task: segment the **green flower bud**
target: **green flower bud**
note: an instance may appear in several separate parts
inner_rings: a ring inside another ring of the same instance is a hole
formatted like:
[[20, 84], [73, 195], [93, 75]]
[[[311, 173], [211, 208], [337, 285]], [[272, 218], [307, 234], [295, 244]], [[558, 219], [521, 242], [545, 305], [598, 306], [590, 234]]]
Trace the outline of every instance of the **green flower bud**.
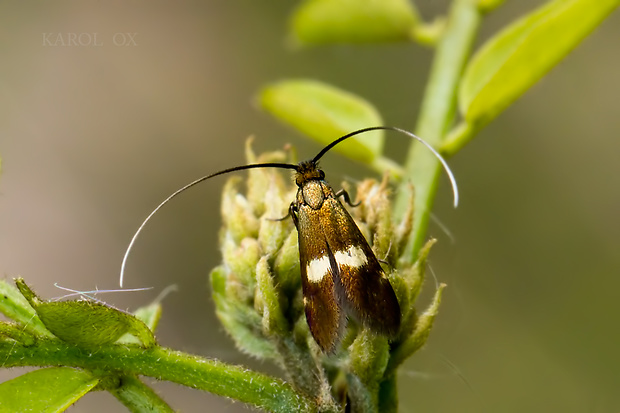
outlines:
[[390, 348], [387, 338], [376, 334], [367, 329], [362, 329], [358, 334], [353, 344], [349, 347], [350, 355], [350, 368], [352, 372], [358, 376], [363, 383], [376, 383], [382, 378], [390, 356], [389, 352]]
[[253, 208], [245, 197], [239, 194], [237, 186], [242, 179], [239, 177], [234, 176], [226, 182], [223, 192], [221, 210], [227, 233], [238, 243], [243, 239], [249, 237], [255, 239], [258, 233], [259, 223], [258, 219], [255, 215]]
[[276, 259], [274, 263], [274, 271], [276, 278], [279, 282], [280, 287], [287, 296], [292, 296], [301, 288], [300, 266], [297, 231], [293, 229], [289, 232], [288, 236], [277, 253]]
[[[280, 190], [284, 190], [288, 185], [280, 174], [273, 170], [267, 169], [253, 169], [248, 171], [247, 182], [247, 197], [254, 210], [256, 216], [263, 216], [268, 208], [272, 207], [272, 203], [277, 200], [272, 198], [268, 198], [264, 195], [275, 186]], [[248, 164], [272, 162], [286, 162], [286, 155], [280, 151], [262, 154], [258, 158], [254, 153], [251, 146], [253, 139], [251, 138], [246, 141], [246, 157]]]
[[394, 349], [388, 366], [388, 370], [392, 370], [423, 346], [428, 338], [441, 301], [441, 297], [446, 284], [441, 283], [437, 290], [431, 303], [422, 315], [417, 319], [415, 327], [411, 334], [401, 343]]
[[260, 328], [262, 323], [261, 316], [253, 309], [235, 299], [231, 299], [227, 294], [228, 286], [228, 275], [230, 274], [224, 266], [220, 266], [213, 269], [210, 275], [214, 303], [216, 307], [216, 314], [229, 335], [233, 338], [238, 348], [245, 353], [258, 358], [265, 359], [273, 359], [279, 357], [274, 345], [264, 337]]
[[[278, 290], [275, 285], [273, 277], [268, 265], [266, 256], [258, 262], [256, 273], [257, 275], [257, 296], [259, 296], [262, 302], [262, 320], [263, 330], [266, 335], [279, 334], [285, 334], [289, 329], [289, 325], [283, 313]], [[256, 301], [260, 301], [257, 297]]]
[[240, 300], [244, 302], [250, 302], [254, 294], [254, 289], [256, 282], [256, 266], [261, 256], [261, 249], [257, 240], [252, 238], [245, 238], [238, 244], [234, 242], [233, 237], [227, 232], [223, 242], [222, 251], [224, 258], [224, 262], [228, 270], [227, 283], [227, 295], [233, 299]]
[[410, 186], [411, 192], [411, 196], [405, 212], [401, 222], [395, 230], [395, 245], [397, 249], [397, 255], [400, 256], [405, 249], [407, 244], [409, 240], [409, 237], [413, 228], [414, 210], [414, 193], [413, 186]]
[[377, 181], [369, 179], [363, 181], [358, 185], [356, 201], [361, 204], [357, 207], [360, 212], [356, 214], [359, 220], [365, 223], [373, 237], [369, 238], [375, 254], [379, 259], [386, 261], [392, 265], [394, 264], [396, 255], [398, 251], [396, 246], [393, 247], [394, 237], [394, 230], [392, 222], [392, 210], [391, 203], [389, 199], [388, 177], [387, 173], [380, 185]]
[[282, 246], [294, 227], [289, 217], [287, 216], [290, 203], [285, 201], [293, 198], [293, 194], [277, 183], [275, 177], [277, 173], [272, 171], [272, 177], [263, 194], [263, 198], [265, 201], [264, 213], [261, 217], [258, 235], [258, 239], [264, 253], [275, 258], [277, 252]]

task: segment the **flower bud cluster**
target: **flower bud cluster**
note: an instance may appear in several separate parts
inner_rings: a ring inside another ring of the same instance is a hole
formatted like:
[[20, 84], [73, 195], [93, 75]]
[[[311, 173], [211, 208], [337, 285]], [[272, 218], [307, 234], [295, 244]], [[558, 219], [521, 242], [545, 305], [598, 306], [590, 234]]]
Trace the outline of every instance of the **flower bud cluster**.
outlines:
[[[249, 178], [231, 177], [224, 187], [222, 202], [223, 227], [219, 237], [224, 262], [212, 271], [211, 280], [217, 314], [227, 332], [241, 351], [261, 359], [271, 359], [280, 365], [296, 387], [312, 397], [323, 398], [323, 406], [333, 406], [336, 394], [345, 394], [352, 403], [359, 406], [369, 401], [376, 405], [379, 385], [394, 374], [394, 369], [425, 343], [439, 304], [442, 286], [427, 311], [418, 317], [414, 304], [423, 283], [426, 258], [434, 240], [428, 242], [413, 265], [401, 257], [412, 229], [413, 206], [400, 219], [394, 218], [387, 175], [381, 182], [370, 179], [360, 182], [355, 190], [357, 207], [347, 207], [384, 268], [399, 300], [402, 316], [401, 331], [397, 337], [385, 337], [358, 326], [351, 320], [339, 350], [334, 354], [323, 354], [313, 340], [306, 324], [302, 301], [297, 233], [291, 219], [287, 215], [297, 189], [281, 171], [270, 168], [249, 170]], [[268, 153], [256, 158], [248, 143], [246, 154], [249, 163], [287, 161], [284, 152]], [[245, 195], [239, 190], [242, 181], [246, 181]]]

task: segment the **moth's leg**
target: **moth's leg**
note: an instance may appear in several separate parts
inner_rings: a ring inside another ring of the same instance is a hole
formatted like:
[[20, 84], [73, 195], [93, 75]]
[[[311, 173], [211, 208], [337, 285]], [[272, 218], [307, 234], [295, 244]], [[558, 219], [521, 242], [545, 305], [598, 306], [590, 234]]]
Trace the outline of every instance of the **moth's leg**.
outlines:
[[295, 225], [297, 228], [297, 222], [298, 222], [296, 214], [297, 212], [297, 207], [295, 203], [293, 203], [295, 202], [291, 203], [288, 209], [288, 211], [286, 215], [280, 218], [267, 218], [268, 220], [273, 221], [283, 221], [289, 218], [289, 216], [292, 218]]
[[391, 240], [388, 246], [388, 249], [382, 258], [377, 257], [377, 259], [379, 262], [388, 266], [391, 268], [393, 267], [391, 263], [388, 260], [391, 252], [392, 246], [392, 242]]
[[298, 219], [297, 215], [298, 209], [297, 204], [294, 202], [292, 202], [289, 207], [288, 214], [292, 219], [296, 228], [298, 229]]
[[352, 207], [356, 207], [360, 205], [361, 203], [361, 201], [357, 203], [353, 204], [347, 191], [343, 189], [342, 189], [336, 193], [335, 196], [338, 197], [342, 197], [345, 202], [350, 206]]

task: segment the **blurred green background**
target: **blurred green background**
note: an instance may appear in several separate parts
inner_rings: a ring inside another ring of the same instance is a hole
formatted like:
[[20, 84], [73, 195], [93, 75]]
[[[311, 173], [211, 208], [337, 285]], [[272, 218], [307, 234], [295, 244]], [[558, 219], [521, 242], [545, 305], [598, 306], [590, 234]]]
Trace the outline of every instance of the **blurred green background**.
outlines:
[[[243, 163], [243, 144], [253, 133], [257, 150], [275, 150], [290, 142], [298, 147], [301, 158], [315, 154], [319, 148], [257, 110], [251, 101], [262, 85], [286, 77], [314, 77], [352, 91], [376, 104], [388, 124], [412, 129], [433, 53], [413, 44], [292, 50], [286, 42], [286, 20], [295, 5], [284, 1], [259, 2], [245, 0], [193, 2], [0, 2], [0, 153], [3, 169], [0, 179], [0, 270], [6, 279], [22, 275], [44, 298], [63, 295], [53, 283], [79, 290], [117, 288], [119, 266], [127, 243], [142, 219], [167, 195], [198, 176]], [[401, 412], [620, 412], [620, 264], [619, 117], [620, 16], [617, 12], [554, 70], [450, 161], [461, 187], [461, 206], [453, 211], [449, 189], [444, 181], [434, 211], [437, 220], [429, 232], [441, 241], [430, 257], [435, 278], [448, 284], [441, 311], [427, 346], [404, 366], [400, 379]], [[220, 178], [188, 192], [163, 209], [142, 234], [128, 263], [126, 287], [154, 286], [153, 291], [105, 295], [103, 299], [121, 308], [134, 309], [151, 301], [166, 285], [177, 284], [179, 291], [166, 298], [158, 338], [163, 345], [276, 373], [272, 366], [240, 356], [215, 319], [207, 281], [209, 270], [219, 262], [218, 247]], [[243, 405], [166, 383], [155, 386], [179, 411], [247, 411]], [[510, 0], [483, 21], [482, 39], [542, 2]], [[332, 154], [321, 161], [335, 187], [345, 178], [360, 179], [371, 173]], [[86, 395], [71, 411], [120, 412], [125, 409], [106, 393]], [[97, 34], [97, 45], [56, 47], [44, 43], [44, 33]], [[446, 10], [448, 1], [416, 1], [426, 20]], [[399, 160], [408, 140], [396, 137], [388, 139], [388, 154]], [[427, 302], [435, 281], [430, 278], [421, 305]], [[1, 381], [22, 370], [2, 371]]]

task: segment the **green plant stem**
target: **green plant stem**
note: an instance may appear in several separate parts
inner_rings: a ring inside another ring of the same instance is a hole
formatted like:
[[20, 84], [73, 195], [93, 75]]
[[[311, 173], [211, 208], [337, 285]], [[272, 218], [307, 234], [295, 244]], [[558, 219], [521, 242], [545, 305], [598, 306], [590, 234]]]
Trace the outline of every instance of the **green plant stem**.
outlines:
[[439, 151], [446, 157], [450, 157], [461, 149], [475, 136], [479, 129], [481, 129], [482, 125], [475, 126], [465, 121], [462, 121], [447, 134]]
[[383, 413], [398, 413], [398, 395], [397, 378], [396, 374], [392, 372], [380, 383], [379, 396], [379, 411]]
[[41, 340], [34, 346], [26, 347], [20, 344], [0, 342], [0, 358], [3, 362], [2, 367], [31, 366], [64, 366], [77, 367], [95, 371], [117, 371], [122, 375], [142, 375], [173, 382], [189, 387], [207, 391], [217, 395], [228, 397], [273, 412], [316, 412], [316, 405], [310, 400], [303, 398], [287, 382], [237, 366], [233, 366], [214, 360], [199, 357], [161, 347], [146, 349], [136, 346], [112, 345], [102, 346], [92, 351], [82, 348], [69, 345], [58, 340]]
[[[481, 17], [476, 1], [471, 0], [455, 0], [449, 14], [445, 33], [437, 48], [415, 133], [437, 148], [441, 146], [441, 142], [452, 121], [456, 107], [456, 90], [477, 31]], [[441, 169], [441, 165], [433, 155], [421, 145], [414, 144], [410, 149], [405, 166], [406, 178], [401, 184], [396, 202], [396, 211], [399, 216], [404, 213], [408, 199], [407, 186], [412, 183], [415, 188], [415, 214], [413, 231], [405, 254], [411, 262], [414, 262], [425, 239], [431, 210]]]
[[121, 385], [114, 389], [109, 390], [117, 399], [127, 407], [130, 412], [135, 413], [173, 413], [174, 411], [170, 406], [155, 393], [152, 389], [137, 378], [132, 376], [123, 376], [121, 379]]

